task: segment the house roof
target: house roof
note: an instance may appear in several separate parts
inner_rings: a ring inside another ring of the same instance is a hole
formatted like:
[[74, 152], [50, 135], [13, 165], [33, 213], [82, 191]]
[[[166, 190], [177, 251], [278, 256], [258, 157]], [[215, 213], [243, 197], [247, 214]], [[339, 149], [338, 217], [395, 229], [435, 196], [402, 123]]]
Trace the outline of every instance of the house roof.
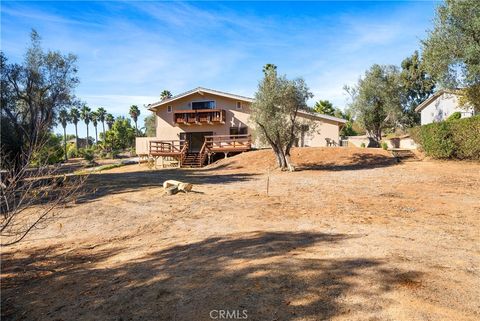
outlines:
[[431, 96], [423, 101], [422, 103], [418, 105], [415, 109], [416, 112], [420, 112], [439, 97], [445, 93], [456, 94], [458, 95], [458, 89], [451, 90], [445, 89], [440, 89]]
[[153, 109], [169, 103], [173, 101], [177, 100], [195, 93], [207, 93], [234, 99], [249, 102], [253, 102], [253, 98], [243, 96], [224, 92], [216, 90], [206, 88], [202, 87], [197, 87], [197, 88], [190, 90], [174, 96], [170, 98], [159, 101], [148, 105], [148, 109], [152, 110]]
[[[233, 94], [211, 89], [206, 88], [202, 87], [197, 87], [197, 88], [190, 90], [174, 96], [170, 98], [147, 105], [148, 109], [153, 111], [157, 108], [165, 105], [171, 102], [185, 97], [195, 93], [207, 93], [220, 96], [234, 99], [248, 102], [253, 103], [254, 99], [249, 97]], [[328, 115], [307, 111], [302, 110], [298, 112], [301, 114], [311, 116], [318, 119], [324, 119], [340, 123], [346, 123], [347, 120]]]

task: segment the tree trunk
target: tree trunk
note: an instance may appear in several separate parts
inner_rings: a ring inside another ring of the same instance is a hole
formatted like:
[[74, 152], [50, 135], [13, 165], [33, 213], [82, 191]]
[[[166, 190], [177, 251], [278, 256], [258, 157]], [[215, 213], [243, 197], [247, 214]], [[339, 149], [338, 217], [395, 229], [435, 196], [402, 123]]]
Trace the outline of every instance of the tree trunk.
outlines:
[[96, 140], [96, 144], [98, 144], [98, 137], [97, 130], [97, 126], [95, 126], [95, 130]]
[[68, 161], [67, 150], [67, 140], [66, 131], [66, 127], [64, 127], [64, 150], [65, 156], [64, 154], [65, 161]]
[[[103, 135], [104, 133], [103, 142], [107, 142], [106, 141], [106, 135], [105, 130], [104, 121], [102, 121]], [[106, 144], [104, 143], [104, 147]]]
[[78, 152], [78, 132], [77, 125], [75, 122], [75, 134], [76, 132], [75, 137], [75, 146]]
[[88, 149], [89, 145], [89, 127], [87, 122], [86, 124], [87, 133], [86, 142], [86, 146]]

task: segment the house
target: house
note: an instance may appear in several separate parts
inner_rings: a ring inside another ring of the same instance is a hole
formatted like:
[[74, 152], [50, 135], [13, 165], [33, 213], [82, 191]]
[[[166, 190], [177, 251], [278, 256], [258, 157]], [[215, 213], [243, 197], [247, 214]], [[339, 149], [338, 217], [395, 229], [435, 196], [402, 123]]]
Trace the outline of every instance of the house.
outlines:
[[473, 107], [459, 106], [459, 100], [460, 96], [457, 91], [447, 90], [443, 89], [438, 91], [419, 105], [414, 111], [421, 113], [421, 125], [423, 125], [435, 122], [439, 122], [447, 119], [449, 116], [455, 112], [460, 112], [462, 117], [471, 117], [474, 113]]
[[[156, 137], [139, 137], [136, 141], [136, 151], [138, 155], [147, 155], [161, 158], [162, 163], [166, 158], [175, 159], [180, 165], [189, 166], [201, 166], [213, 156], [220, 154], [225, 157], [229, 154], [246, 151], [254, 147], [262, 147], [258, 141], [251, 140], [255, 130], [249, 122], [250, 108], [254, 98], [200, 87], [148, 105], [148, 109], [156, 114]], [[312, 112], [300, 111], [299, 118], [315, 123], [313, 133], [301, 135], [297, 140], [297, 146], [325, 146], [329, 140], [339, 143], [339, 130], [345, 124], [347, 120]]]

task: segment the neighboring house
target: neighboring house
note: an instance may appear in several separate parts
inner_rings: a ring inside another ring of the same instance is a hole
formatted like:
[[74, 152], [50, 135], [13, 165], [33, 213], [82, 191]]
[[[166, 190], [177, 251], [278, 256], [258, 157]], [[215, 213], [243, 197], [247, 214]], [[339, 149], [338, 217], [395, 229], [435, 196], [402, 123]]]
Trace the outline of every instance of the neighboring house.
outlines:
[[[179, 159], [180, 163], [191, 163], [190, 159], [195, 159], [194, 163], [202, 164], [205, 159], [216, 153], [224, 153], [226, 158], [228, 153], [245, 151], [253, 147], [260, 147], [259, 143], [251, 140], [254, 129], [249, 122], [250, 109], [253, 99], [243, 96], [200, 87], [164, 100], [147, 105], [148, 109], [156, 114], [156, 138], [137, 138], [136, 151], [139, 155], [155, 154], [162, 157], [170, 156], [178, 158], [181, 150], [184, 155], [183, 159]], [[297, 146], [326, 146], [327, 139], [338, 143], [340, 128], [345, 124], [346, 120], [330, 116], [302, 111], [299, 115], [300, 119], [313, 121], [315, 124], [313, 133], [298, 137]], [[183, 142], [187, 142], [185, 149]]]
[[435, 122], [439, 122], [447, 119], [452, 114], [455, 112], [460, 112], [462, 117], [469, 117], [474, 114], [473, 107], [465, 107], [459, 105], [459, 101], [460, 95], [454, 91], [446, 90], [443, 89], [438, 91], [419, 105], [414, 111], [421, 113], [421, 125], [423, 125]]

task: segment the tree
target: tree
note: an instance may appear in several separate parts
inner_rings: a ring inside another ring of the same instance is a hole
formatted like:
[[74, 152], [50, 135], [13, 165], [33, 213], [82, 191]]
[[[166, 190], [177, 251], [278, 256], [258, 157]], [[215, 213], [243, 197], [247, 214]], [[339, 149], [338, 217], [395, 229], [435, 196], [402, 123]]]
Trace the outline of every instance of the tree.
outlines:
[[171, 92], [167, 90], [163, 90], [160, 95], [160, 99], [163, 100], [171, 98], [172, 96]]
[[98, 120], [98, 116], [96, 112], [94, 110], [90, 115], [92, 123], [94, 127], [95, 131], [95, 143], [98, 143], [98, 134], [97, 130]]
[[477, 113], [480, 109], [480, 2], [476, 0], [446, 0], [444, 4], [440, 5], [437, 9], [433, 30], [429, 31], [427, 39], [422, 42], [423, 50], [423, 59], [427, 70], [433, 77], [439, 81], [441, 86], [445, 87], [454, 88], [463, 87], [463, 93], [466, 99], [474, 108]]
[[350, 95], [352, 100], [350, 106], [352, 112], [356, 119], [364, 127], [368, 134], [375, 142], [378, 145], [382, 137], [382, 132], [385, 128], [396, 126], [402, 115], [402, 104], [404, 100], [403, 88], [399, 79], [399, 72], [396, 66], [383, 66], [375, 64], [366, 72], [364, 77], [359, 80], [357, 85], [353, 87], [346, 86], [345, 89]]
[[30, 46], [27, 50], [24, 61], [19, 64], [9, 64], [4, 54], [0, 52], [1, 76], [1, 144], [2, 160], [19, 170], [27, 164], [32, 154], [49, 139], [49, 135], [58, 111], [63, 108], [70, 108], [75, 98], [73, 91], [79, 81], [77, 76], [76, 57], [72, 54], [63, 55], [59, 52], [50, 51], [46, 52], [42, 50], [40, 37], [36, 31], [32, 29]]
[[147, 137], [156, 137], [156, 118], [155, 114], [152, 113], [152, 114], [146, 117], [145, 117], [144, 121], [145, 129], [145, 133]]
[[265, 74], [268, 72], [276, 72], [277, 68], [277, 66], [273, 64], [268, 63], [263, 66], [262, 72]]
[[102, 124], [103, 137], [105, 138], [105, 118], [107, 113], [105, 109], [101, 107], [99, 107], [96, 113], [98, 117], [98, 122], [99, 120]]
[[107, 113], [105, 117], [105, 120], [108, 126], [109, 130], [111, 129], [115, 121], [115, 119], [113, 115], [109, 113]]
[[72, 107], [70, 111], [70, 121], [74, 124], [75, 128], [75, 146], [77, 150], [78, 148], [78, 123], [80, 119], [80, 113], [78, 109], [74, 107]]
[[86, 126], [87, 139], [86, 142], [88, 148], [89, 144], [89, 125], [91, 118], [91, 109], [86, 105], [84, 105], [81, 110], [80, 112], [80, 116], [83, 121], [85, 122]]
[[326, 100], [320, 100], [315, 104], [314, 108], [315, 112], [322, 114], [333, 116], [334, 116], [335, 112], [335, 109], [330, 101]]
[[68, 112], [64, 109], [62, 109], [59, 113], [59, 120], [63, 128], [64, 132], [64, 153], [65, 161], [69, 160], [68, 159], [67, 154], [67, 140], [66, 127], [68, 123], [70, 120], [70, 116]]
[[112, 149], [124, 149], [133, 146], [135, 139], [135, 128], [132, 127], [130, 120], [123, 117], [118, 117], [113, 124], [110, 130], [106, 131], [106, 139], [112, 143]]
[[[298, 112], [302, 110], [308, 111], [307, 100], [313, 96], [302, 79], [291, 80], [287, 80], [285, 76], [278, 77], [275, 66], [267, 64], [264, 68], [264, 77], [260, 82], [255, 96], [255, 100], [251, 108], [251, 119], [255, 124], [258, 137], [261, 141], [269, 144], [275, 153], [278, 165], [283, 170], [287, 169], [293, 170], [290, 160], [290, 150], [299, 134], [305, 131], [307, 124], [301, 122], [298, 117]], [[310, 131], [314, 126], [309, 126]]]
[[133, 105], [130, 107], [129, 114], [130, 116], [133, 120], [135, 124], [135, 133], [138, 134], [138, 130], [137, 123], [139, 114], [140, 116], [140, 111], [138, 107], [139, 106]]
[[435, 81], [426, 71], [424, 64], [422, 64], [420, 55], [416, 50], [413, 55], [404, 59], [401, 64], [400, 80], [404, 88], [405, 96], [405, 100], [403, 108], [403, 112], [404, 114], [401, 121], [404, 126], [411, 127], [420, 124], [420, 114], [415, 111], [415, 108], [432, 94], [435, 88]]

